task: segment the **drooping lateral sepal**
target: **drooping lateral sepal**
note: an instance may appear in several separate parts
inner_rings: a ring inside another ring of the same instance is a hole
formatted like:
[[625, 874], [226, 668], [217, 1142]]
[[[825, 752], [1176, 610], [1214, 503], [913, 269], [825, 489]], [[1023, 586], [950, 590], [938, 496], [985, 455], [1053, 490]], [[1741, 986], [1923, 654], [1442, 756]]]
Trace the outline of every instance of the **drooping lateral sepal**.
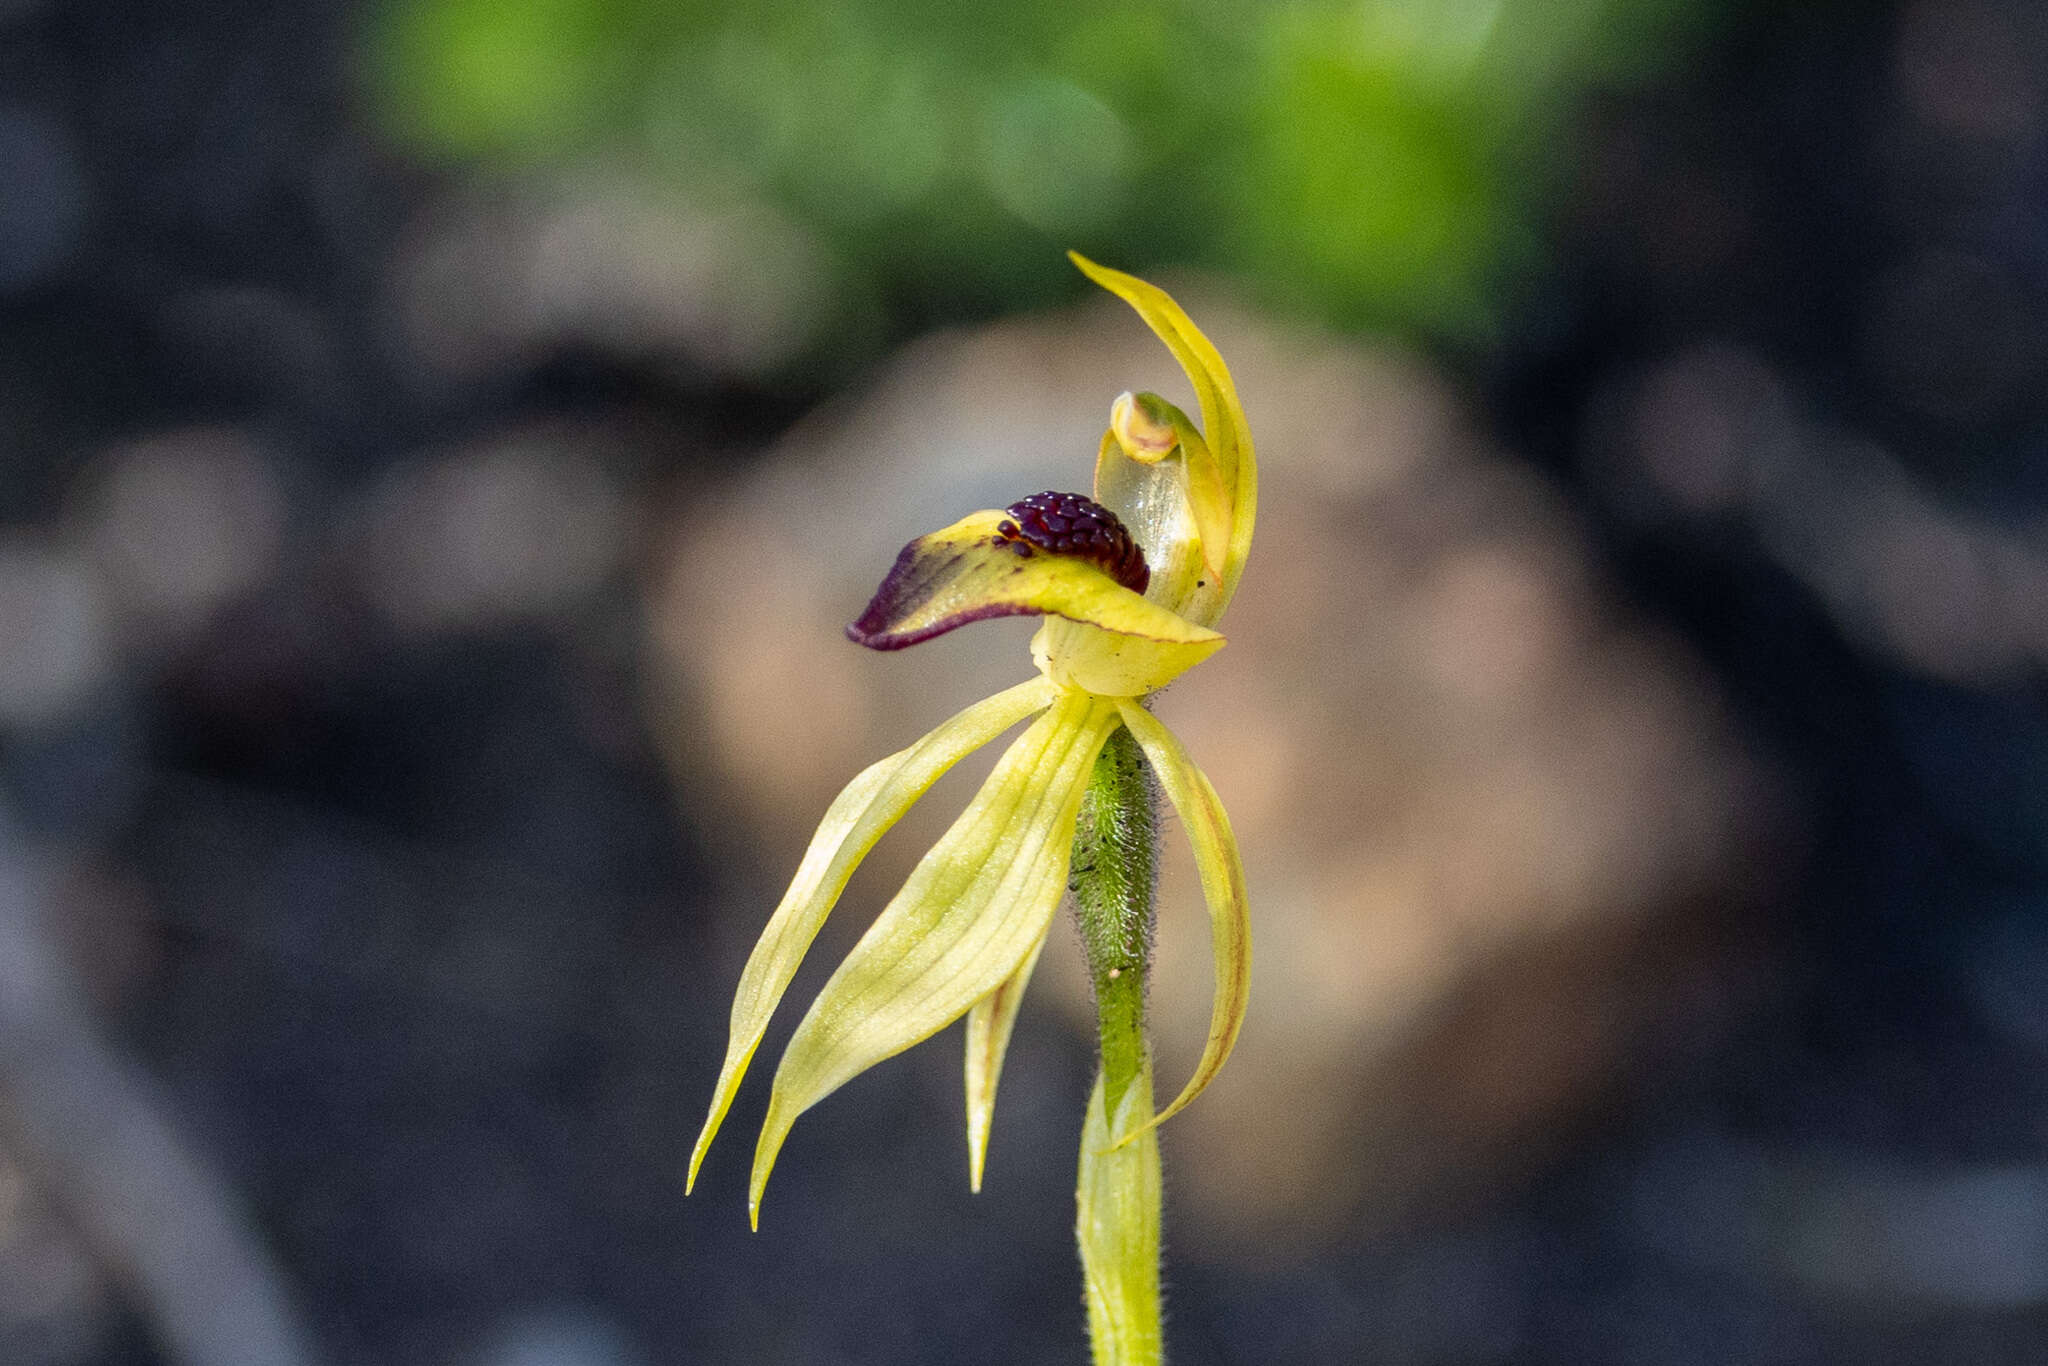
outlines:
[[1119, 719], [1114, 702], [1063, 690], [1044, 713], [1009, 747], [969, 807], [930, 851], [827, 983], [797, 1028], [780, 1063], [757, 1148], [750, 1190], [750, 1211], [757, 1224], [760, 1199], [780, 1148], [798, 1115], [859, 1073], [941, 1030], [1011, 978], [1042, 942], [1067, 882], [1068, 856], [1081, 797], [1096, 754]]
[[791, 883], [746, 962], [732, 1007], [728, 1048], [707, 1117], [690, 1159], [685, 1192], [693, 1186], [702, 1162], [731, 1105], [753, 1055], [806, 952], [858, 864], [880, 838], [951, 766], [1013, 725], [1053, 702], [1055, 687], [1043, 677], [992, 696], [959, 713], [913, 745], [868, 767], [829, 806]]
[[1007, 615], [1058, 616], [1120, 634], [1173, 644], [1192, 644], [1223, 639], [1213, 630], [1193, 623], [1125, 586], [1100, 564], [1075, 554], [1055, 553], [1023, 536], [1018, 521], [1006, 511], [989, 509], [907, 544], [861, 617], [847, 628], [849, 638], [872, 648], [888, 650], [915, 644], [976, 620]]
[[997, 988], [972, 1006], [967, 1018], [964, 1071], [966, 1106], [966, 1123], [971, 1190], [978, 1193], [982, 1185], [998, 1083], [1023, 998], [1045, 943], [1043, 938], [1015, 972]]
[[1214, 788], [1169, 729], [1136, 701], [1119, 701], [1120, 716], [1140, 746], [1188, 835], [1210, 919], [1215, 981], [1211, 1019], [1205, 1044], [1193, 1075], [1177, 1097], [1146, 1126], [1155, 1126], [1185, 1108], [1218, 1074], [1231, 1053], [1243, 1023], [1249, 999], [1251, 952], [1248, 901], [1241, 859], [1229, 819]]

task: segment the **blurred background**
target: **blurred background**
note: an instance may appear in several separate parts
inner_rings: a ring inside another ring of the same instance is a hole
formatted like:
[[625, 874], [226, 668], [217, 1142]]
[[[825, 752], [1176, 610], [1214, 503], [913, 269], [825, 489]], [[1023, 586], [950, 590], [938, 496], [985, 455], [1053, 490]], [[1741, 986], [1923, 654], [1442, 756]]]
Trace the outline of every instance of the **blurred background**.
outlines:
[[[0, 1361], [19, 1366], [661, 1366], [667, 1363], [1078, 1363], [1086, 1352], [1070, 1233], [1074, 1147], [1092, 1058], [1072, 932], [1056, 930], [1004, 1077], [985, 1194], [966, 1193], [957, 1032], [864, 1075], [800, 1123], [751, 1236], [742, 1185], [771, 1060], [808, 996], [973, 787], [963, 765], [852, 882], [690, 1202], [681, 1191], [740, 964], [832, 792], [862, 766], [1028, 668], [1026, 622], [987, 623], [900, 656], [865, 655], [840, 635], [905, 539], [1042, 488], [1081, 488], [1114, 394], [1186, 391], [1162, 348], [1063, 260], [1070, 245], [1175, 289], [1235, 366], [1266, 473], [1259, 542], [1221, 654], [1160, 702], [1229, 803], [1246, 848], [1259, 937], [1254, 1012], [1232, 1069], [1167, 1135], [1170, 1338], [1176, 1363], [2012, 1363], [2041, 1361], [2048, 1311], [2048, 14], [2031, 0], [1375, 0], [717, 4], [607, 0], [0, 0]], [[1208, 996], [1206, 927], [1172, 829], [1156, 998], [1169, 1084], [1198, 1051]]]

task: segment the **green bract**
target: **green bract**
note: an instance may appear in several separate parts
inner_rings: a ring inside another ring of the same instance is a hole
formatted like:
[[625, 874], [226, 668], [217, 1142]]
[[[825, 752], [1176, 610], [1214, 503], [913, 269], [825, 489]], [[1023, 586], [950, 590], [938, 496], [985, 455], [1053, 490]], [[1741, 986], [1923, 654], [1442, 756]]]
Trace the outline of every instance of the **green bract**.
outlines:
[[1121, 583], [1097, 556], [1025, 539], [1004, 511], [981, 511], [909, 544], [850, 635], [874, 648], [897, 649], [985, 617], [1031, 613], [1045, 618], [1031, 649], [1042, 676], [969, 707], [909, 748], [866, 769], [833, 802], [744, 970], [732, 1010], [729, 1049], [688, 1171], [691, 1186], [781, 996], [855, 867], [879, 838], [952, 764], [1022, 720], [1036, 718], [1010, 746], [967, 809], [925, 857], [810, 1005], [779, 1065], [750, 1180], [750, 1214], [756, 1224], [765, 1183], [795, 1119], [863, 1070], [967, 1016], [966, 1094], [971, 1183], [979, 1189], [997, 1081], [1020, 1001], [1066, 887], [1076, 820], [1097, 755], [1118, 728], [1128, 728], [1188, 832], [1210, 913], [1217, 982], [1208, 1039], [1192, 1078], [1167, 1108], [1152, 1116], [1149, 1076], [1108, 1114], [1099, 1088], [1090, 1110], [1082, 1171], [1084, 1261], [1090, 1268], [1090, 1310], [1114, 1316], [1115, 1294], [1097, 1294], [1098, 1259], [1089, 1255], [1088, 1214], [1127, 1189], [1123, 1168], [1157, 1162], [1156, 1149], [1130, 1142], [1193, 1100], [1225, 1063], [1244, 1016], [1250, 967], [1246, 895], [1237, 846], [1214, 788], [1142, 699], [1224, 645], [1214, 629], [1240, 578], [1256, 515], [1256, 461], [1234, 386], [1221, 356], [1169, 296], [1147, 282], [1073, 257], [1085, 274], [1132, 305], [1175, 354], [1197, 393], [1202, 427], [1153, 394], [1119, 397], [1098, 455], [1093, 499], [1129, 529], [1150, 568]]

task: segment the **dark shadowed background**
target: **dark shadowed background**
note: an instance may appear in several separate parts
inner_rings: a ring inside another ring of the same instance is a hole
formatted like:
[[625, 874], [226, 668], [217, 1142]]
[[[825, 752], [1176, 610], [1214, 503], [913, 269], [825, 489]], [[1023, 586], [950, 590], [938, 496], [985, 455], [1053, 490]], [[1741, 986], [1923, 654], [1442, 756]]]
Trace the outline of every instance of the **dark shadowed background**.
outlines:
[[[1260, 536], [1220, 654], [1160, 703], [1229, 804], [1245, 846], [1258, 933], [1254, 1012], [1233, 1067], [1165, 1136], [1175, 1363], [2029, 1363], [2048, 1340], [2048, 22], [2035, 1], [1483, 0], [688, 3], [684, 0], [0, 0], [0, 1362], [16, 1366], [654, 1366], [670, 1363], [1080, 1363], [1086, 1350], [1069, 1224], [1089, 1013], [1069, 931], [1058, 931], [1012, 1048], [983, 1195], [967, 1194], [954, 1033], [865, 1075], [801, 1121], [750, 1235], [743, 1172], [767, 1083], [755, 1076], [688, 1203], [681, 1188], [740, 963], [830, 796], [848, 776], [1029, 667], [1022, 623], [992, 623], [886, 658], [840, 636], [903, 540], [1042, 488], [1081, 487], [1115, 393], [1182, 385], [1163, 349], [1064, 262], [1070, 246], [1173, 287], [1234, 364], [1265, 469]], [[1185, 857], [1168, 860], [1157, 994], [1166, 1085], [1198, 1050], [1208, 990], [1203, 922]], [[972, 771], [948, 780], [856, 878], [762, 1054], [967, 794]]]

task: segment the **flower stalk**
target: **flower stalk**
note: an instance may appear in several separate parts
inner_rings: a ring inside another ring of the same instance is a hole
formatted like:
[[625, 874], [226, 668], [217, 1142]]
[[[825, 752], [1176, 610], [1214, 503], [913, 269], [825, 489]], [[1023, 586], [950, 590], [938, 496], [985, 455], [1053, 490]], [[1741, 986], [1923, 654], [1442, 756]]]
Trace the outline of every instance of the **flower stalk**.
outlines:
[[1158, 849], [1156, 792], [1141, 748], [1128, 728], [1113, 732], [1095, 762], [1073, 843], [1070, 884], [1097, 1009], [1100, 1065], [1083, 1128], [1077, 1187], [1077, 1235], [1095, 1366], [1154, 1366], [1162, 1360], [1160, 1289], [1161, 1172], [1156, 1127], [1132, 1133], [1153, 1114], [1152, 1071], [1144, 1004], [1151, 957]]

